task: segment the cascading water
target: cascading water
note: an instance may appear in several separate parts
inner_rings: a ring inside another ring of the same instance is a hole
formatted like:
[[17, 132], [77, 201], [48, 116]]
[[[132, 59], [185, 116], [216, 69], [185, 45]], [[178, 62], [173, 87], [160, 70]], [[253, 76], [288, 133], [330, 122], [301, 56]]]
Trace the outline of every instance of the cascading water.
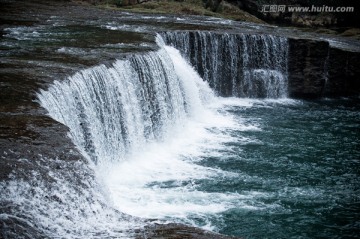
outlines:
[[42, 91], [39, 97], [41, 103], [49, 112], [51, 116], [70, 128], [71, 137], [78, 147], [96, 163], [101, 165], [110, 162], [122, 161], [129, 153], [137, 151], [147, 142], [162, 139], [170, 126], [180, 124], [187, 115], [198, 113], [199, 109], [193, 108], [200, 105], [200, 95], [207, 91], [211, 95], [211, 89], [199, 89], [200, 84], [206, 85], [202, 82], [191, 82], [191, 78], [180, 81], [169, 56], [164, 48], [156, 52], [151, 52], [145, 55], [134, 56], [127, 60], [118, 60], [110, 67], [102, 65], [79, 72], [65, 82], [56, 82], [46, 91]]
[[283, 98], [287, 96], [287, 61], [288, 47], [287, 38], [269, 35], [228, 34], [221, 34], [209, 32], [165, 32], [161, 34], [167, 44], [171, 45], [180, 50], [182, 54], [196, 69], [204, 80], [208, 81], [211, 87], [221, 96], [230, 96], [256, 98]]

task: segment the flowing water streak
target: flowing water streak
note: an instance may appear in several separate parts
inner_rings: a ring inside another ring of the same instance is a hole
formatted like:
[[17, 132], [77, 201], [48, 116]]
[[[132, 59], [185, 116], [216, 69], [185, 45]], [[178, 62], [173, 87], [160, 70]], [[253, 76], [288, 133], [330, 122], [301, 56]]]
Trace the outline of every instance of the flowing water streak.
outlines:
[[259, 98], [283, 98], [287, 96], [287, 61], [288, 47], [287, 38], [269, 35], [230, 34], [226, 33], [200, 32], [165, 32], [161, 34], [167, 44], [171, 45], [180, 50], [182, 54], [195, 68], [203, 79], [209, 82], [210, 86], [221, 96], [229, 96]]

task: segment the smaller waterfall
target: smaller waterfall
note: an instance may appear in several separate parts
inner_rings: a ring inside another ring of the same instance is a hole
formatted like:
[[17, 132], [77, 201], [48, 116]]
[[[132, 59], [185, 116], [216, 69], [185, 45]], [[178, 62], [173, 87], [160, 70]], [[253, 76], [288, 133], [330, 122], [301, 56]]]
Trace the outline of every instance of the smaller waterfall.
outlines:
[[209, 82], [210, 86], [215, 89], [218, 94], [224, 96], [231, 96], [257, 98], [281, 98], [287, 96], [287, 64], [288, 44], [286, 38], [269, 35], [226, 34], [222, 34], [207, 32], [165, 32], [161, 34], [167, 44], [171, 45], [180, 50], [183, 55], [195, 68], [204, 79]]

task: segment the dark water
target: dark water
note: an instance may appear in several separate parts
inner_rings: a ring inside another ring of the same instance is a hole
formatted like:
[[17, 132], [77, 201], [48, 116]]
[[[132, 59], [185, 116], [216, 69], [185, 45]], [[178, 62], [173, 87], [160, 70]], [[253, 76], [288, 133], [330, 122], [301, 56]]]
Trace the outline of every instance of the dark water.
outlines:
[[207, 158], [202, 161], [203, 165], [237, 173], [239, 177], [229, 179], [205, 180], [200, 183], [199, 188], [211, 192], [226, 192], [246, 194], [252, 195], [247, 200], [247, 207], [234, 208], [222, 213], [220, 217], [213, 218], [215, 224], [220, 228], [221, 233], [241, 236], [247, 238], [354, 238], [360, 236], [360, 186], [359, 182], [360, 166], [360, 114], [359, 100], [324, 100], [308, 102], [300, 100], [290, 104], [256, 102], [252, 107], [230, 106], [224, 110], [243, 119], [245, 124], [257, 125], [261, 130], [241, 131], [233, 131], [231, 134], [252, 139], [252, 143], [233, 143], [228, 145], [228, 151], [221, 152], [223, 156], [212, 158]]

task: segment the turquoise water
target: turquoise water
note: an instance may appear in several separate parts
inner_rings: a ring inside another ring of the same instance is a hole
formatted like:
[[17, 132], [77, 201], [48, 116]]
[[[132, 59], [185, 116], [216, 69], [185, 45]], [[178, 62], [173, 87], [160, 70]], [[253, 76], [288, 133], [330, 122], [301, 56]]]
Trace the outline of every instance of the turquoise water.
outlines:
[[207, 166], [239, 174], [234, 178], [220, 178], [200, 181], [197, 188], [209, 192], [223, 192], [246, 194], [251, 195], [247, 200], [247, 207], [232, 208], [210, 219], [219, 228], [221, 233], [249, 238], [354, 238], [360, 236], [360, 186], [359, 182], [360, 166], [360, 113], [359, 100], [324, 100], [320, 101], [297, 101], [291, 104], [284, 104], [258, 101], [252, 107], [228, 106], [223, 110], [243, 120], [244, 124], [256, 125], [260, 130], [241, 131], [231, 130], [230, 134], [248, 138], [252, 142], [228, 143], [228, 150], [224, 150], [219, 157], [204, 158], [201, 162], [202, 166]]

